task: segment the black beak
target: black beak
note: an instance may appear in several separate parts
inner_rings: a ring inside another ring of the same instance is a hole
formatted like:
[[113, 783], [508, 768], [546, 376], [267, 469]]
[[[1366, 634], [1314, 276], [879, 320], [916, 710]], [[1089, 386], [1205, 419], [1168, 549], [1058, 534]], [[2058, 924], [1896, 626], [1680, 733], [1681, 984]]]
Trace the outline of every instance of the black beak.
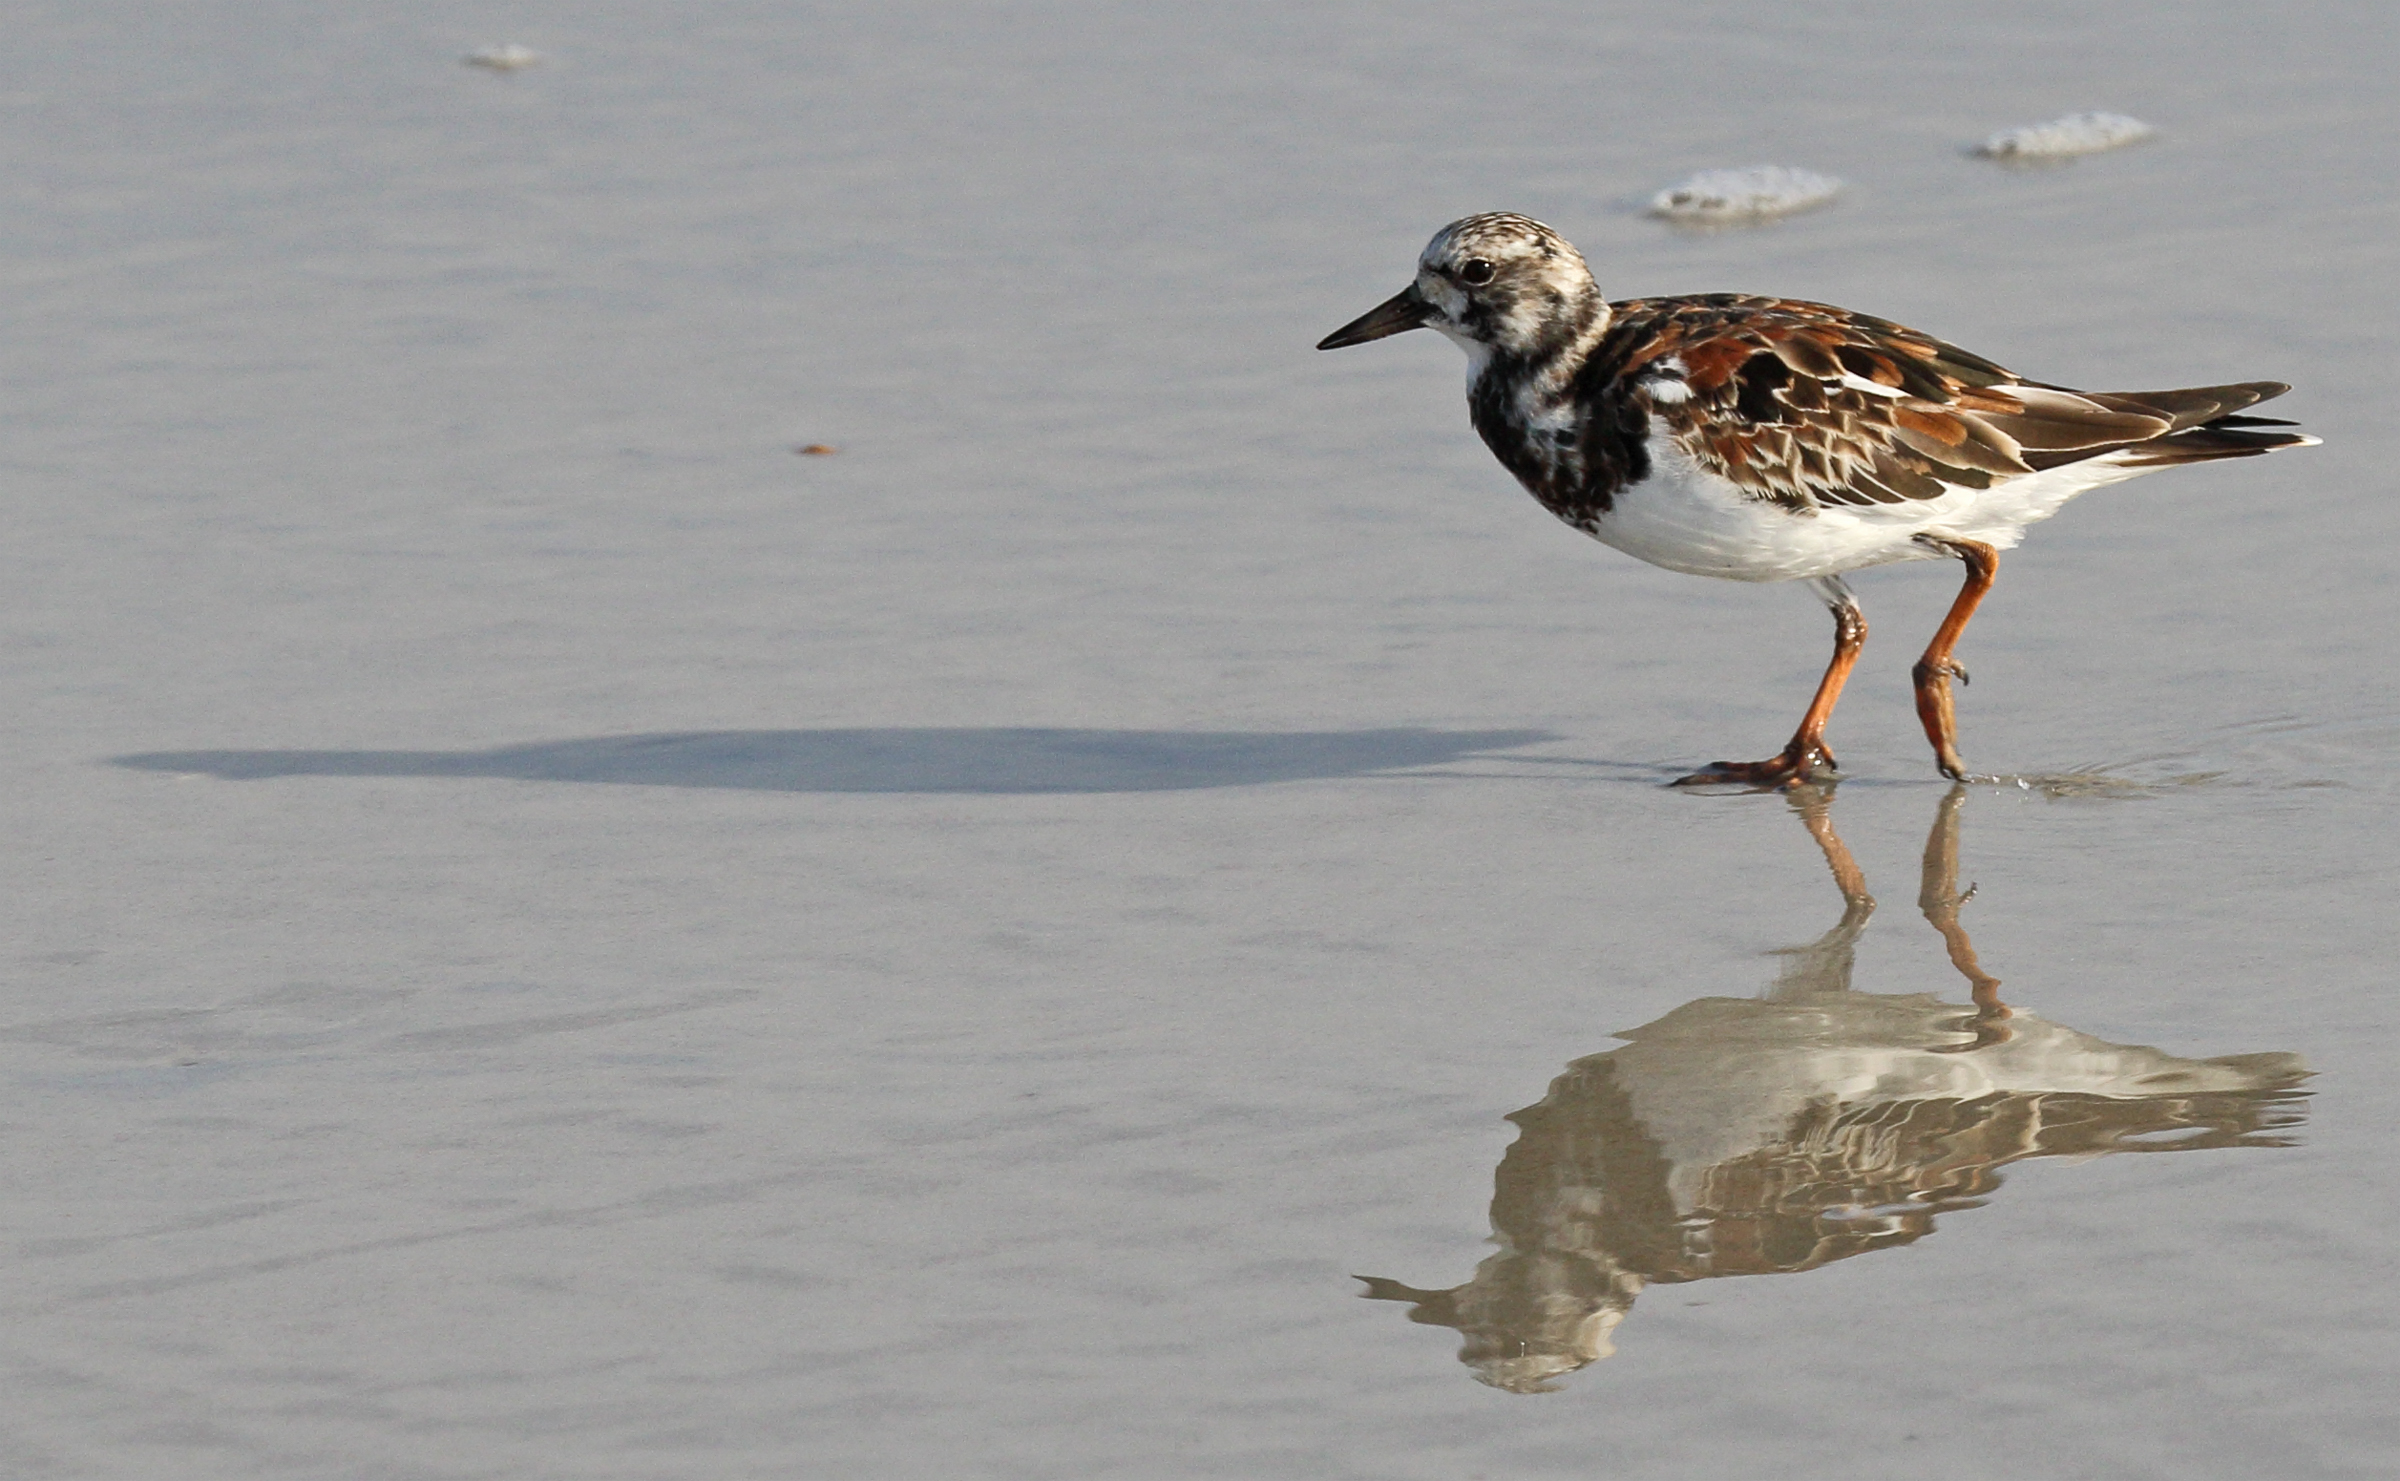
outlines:
[[1341, 327], [1320, 341], [1316, 348], [1326, 350], [1362, 344], [1424, 326], [1434, 310], [1420, 297], [1414, 284], [1357, 319]]

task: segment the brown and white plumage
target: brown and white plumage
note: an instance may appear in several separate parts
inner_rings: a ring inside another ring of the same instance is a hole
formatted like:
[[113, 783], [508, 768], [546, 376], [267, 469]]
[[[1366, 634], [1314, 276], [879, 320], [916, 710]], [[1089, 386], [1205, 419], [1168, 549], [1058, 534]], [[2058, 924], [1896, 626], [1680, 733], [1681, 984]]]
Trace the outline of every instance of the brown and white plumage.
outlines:
[[2242, 411], [2289, 388], [2272, 381], [2154, 392], [2086, 392], [2024, 378], [1983, 357], [1886, 320], [1806, 301], [1728, 294], [1606, 302], [1576, 249], [1539, 221], [1502, 212], [1453, 222], [1428, 244], [1410, 288], [1321, 342], [1333, 349], [1420, 327], [1434, 327], [1467, 350], [1472, 422], [1500, 461], [1555, 515], [1605, 543], [1668, 569], [1745, 581], [1807, 580], [1837, 616], [1837, 656], [1799, 733], [1781, 756], [1759, 763], [1724, 763], [1686, 780], [1790, 783], [1832, 763], [1821, 732], [1866, 628], [1841, 573], [1893, 561], [1958, 557], [1968, 564], [1969, 584], [1918, 668], [1919, 708], [1945, 774], [1962, 776], [1950, 722], [1950, 647], [1989, 584], [1998, 553], [2081, 491], [2167, 466], [2247, 456], [2315, 441]]
[[1669, 431], [1709, 468], [1756, 496], [1792, 509], [1933, 500], [1956, 488], [1987, 489], [1998, 483], [2138, 446], [2141, 467], [2259, 453], [2290, 440], [2245, 430], [2259, 419], [2222, 419], [2290, 388], [2273, 382], [2151, 393], [2086, 393], [2027, 380], [1977, 355], [1890, 322], [1807, 302], [1730, 294], [1615, 304], [1612, 333], [1599, 352], [1622, 346], [1622, 371]]

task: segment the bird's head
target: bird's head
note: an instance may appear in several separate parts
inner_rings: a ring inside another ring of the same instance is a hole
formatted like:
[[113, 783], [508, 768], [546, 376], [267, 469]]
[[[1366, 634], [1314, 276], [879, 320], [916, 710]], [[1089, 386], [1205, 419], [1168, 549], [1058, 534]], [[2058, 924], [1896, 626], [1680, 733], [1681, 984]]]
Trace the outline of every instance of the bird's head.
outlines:
[[1434, 328], [1465, 348], [1476, 371], [1495, 357], [1538, 363], [1589, 339], [1606, 324], [1609, 310], [1583, 258], [1569, 242], [1543, 223], [1512, 213], [1487, 213], [1453, 222], [1435, 235], [1421, 254], [1416, 279], [1402, 292], [1321, 340], [1318, 349], [1345, 348], [1420, 327]]

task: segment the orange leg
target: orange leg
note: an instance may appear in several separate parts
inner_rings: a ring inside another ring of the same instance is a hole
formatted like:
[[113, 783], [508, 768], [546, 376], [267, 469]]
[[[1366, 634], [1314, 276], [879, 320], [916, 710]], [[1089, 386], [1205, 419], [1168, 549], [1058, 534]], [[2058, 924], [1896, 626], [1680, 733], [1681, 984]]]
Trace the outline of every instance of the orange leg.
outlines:
[[1960, 557], [1967, 572], [1964, 586], [1923, 655], [1912, 669], [1918, 713], [1942, 774], [1953, 780], [1966, 780], [1965, 764], [1956, 747], [1956, 726], [1950, 678], [1967, 682], [1967, 673], [1951, 657], [1963, 630], [1996, 580], [1997, 550], [1985, 543], [1920, 536], [1921, 543]]
[[1782, 788], [1809, 781], [1821, 771], [1836, 769], [1838, 764], [1824, 741], [1824, 729], [1867, 636], [1867, 622], [1845, 583], [1835, 576], [1811, 582], [1832, 611], [1836, 622], [1836, 649], [1815, 695], [1795, 735], [1780, 755], [1754, 763], [1717, 762], [1674, 783], [1679, 786], [1739, 783], [1764, 788]]

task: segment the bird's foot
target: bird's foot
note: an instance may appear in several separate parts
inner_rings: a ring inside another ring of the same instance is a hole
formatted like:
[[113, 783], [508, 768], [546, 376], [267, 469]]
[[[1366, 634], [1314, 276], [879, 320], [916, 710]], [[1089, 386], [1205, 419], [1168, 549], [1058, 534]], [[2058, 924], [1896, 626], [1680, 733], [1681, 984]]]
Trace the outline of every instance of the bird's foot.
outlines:
[[1968, 681], [1967, 671], [1953, 659], [1945, 656], [1922, 659], [1911, 668], [1918, 713], [1926, 734], [1935, 749], [1938, 771], [1953, 782], [1969, 779], [1955, 743], [1956, 723], [1950, 684], [1953, 677], [1962, 685]]
[[1716, 762], [1701, 770], [1678, 779], [1673, 786], [1739, 785], [1756, 790], [1780, 790], [1828, 779], [1839, 767], [1829, 749], [1821, 741], [1807, 742], [1797, 739], [1778, 756], [1757, 762]]

